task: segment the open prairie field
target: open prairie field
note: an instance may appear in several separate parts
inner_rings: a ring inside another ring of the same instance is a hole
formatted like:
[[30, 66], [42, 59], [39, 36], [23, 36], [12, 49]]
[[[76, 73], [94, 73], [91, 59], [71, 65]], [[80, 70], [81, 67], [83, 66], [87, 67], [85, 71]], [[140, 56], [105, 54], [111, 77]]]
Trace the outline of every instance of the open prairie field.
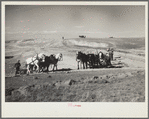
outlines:
[[[66, 102], [145, 102], [145, 38], [71, 38], [63, 39], [59, 38], [39, 39], [10, 40], [5, 40], [5, 101], [8, 102]], [[63, 54], [63, 61], [58, 61], [58, 70], [54, 72], [50, 71], [47, 73], [44, 72], [40, 73], [33, 73], [28, 76], [22, 73], [22, 75], [14, 78], [14, 65], [19, 59], [21, 62], [21, 67], [22, 71], [25, 70], [25, 60], [30, 57], [34, 56], [37, 53], [43, 53], [46, 55], [61, 53]], [[76, 53], [77, 51], [81, 51], [87, 53], [93, 53], [100, 50], [104, 53], [106, 53], [106, 49], [110, 47], [114, 48], [114, 59], [112, 62], [112, 67], [108, 68], [83, 69], [77, 70]]]

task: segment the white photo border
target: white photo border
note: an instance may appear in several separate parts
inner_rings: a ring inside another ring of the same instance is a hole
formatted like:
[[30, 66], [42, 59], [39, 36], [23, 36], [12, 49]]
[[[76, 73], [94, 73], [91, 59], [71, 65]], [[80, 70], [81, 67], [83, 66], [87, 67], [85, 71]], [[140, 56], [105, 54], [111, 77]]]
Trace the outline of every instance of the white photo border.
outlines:
[[[75, 1], [71, 2], [63, 2], [65, 1], [59, 2], [50, 1], [48, 2], [30, 1], [22, 2], [2, 1], [1, 4], [2, 11], [1, 16], [1, 52], [2, 50], [1, 59], [1, 72], [2, 76], [1, 83], [2, 81], [1, 90], [2, 90], [1, 97], [2, 113], [2, 117], [8, 118], [21, 117], [35, 117], [33, 118], [40, 117], [42, 118], [47, 117], [108, 117], [106, 118], [113, 117], [143, 117], [147, 117], [148, 115], [148, 2], [113, 2], [115, 1], [109, 2], [99, 2], [95, 1], [91, 2], [86, 1], [82, 2]], [[145, 68], [145, 102], [131, 102], [125, 103], [119, 102], [88, 102], [90, 103], [84, 102], [71, 102], [75, 105], [81, 105], [81, 107], [73, 107], [75, 108], [68, 107], [68, 102], [61, 102], [63, 103], [57, 102], [37, 102], [31, 103], [25, 102], [21, 103], [17, 102], [17, 103], [13, 102], [11, 103], [5, 102], [5, 74], [4, 70], [5, 64], [5, 24], [4, 25], [5, 19], [5, 5], [145, 5], [145, 14], [146, 18], [145, 19], [145, 52], [146, 50], [145, 59], [146, 57], [145, 63], [146, 67]]]

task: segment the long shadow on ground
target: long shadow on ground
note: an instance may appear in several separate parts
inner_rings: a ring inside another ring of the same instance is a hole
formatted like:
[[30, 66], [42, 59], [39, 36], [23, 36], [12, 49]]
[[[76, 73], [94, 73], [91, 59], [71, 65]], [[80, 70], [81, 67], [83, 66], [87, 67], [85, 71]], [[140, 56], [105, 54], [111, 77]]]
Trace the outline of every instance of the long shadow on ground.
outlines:
[[[55, 73], [56, 70], [56, 72], [59, 71], [71, 71], [73, 69], [67, 68], [64, 68], [60, 69], [54, 70]], [[52, 70], [50, 71], [48, 71], [49, 72], [53, 72]], [[47, 71], [42, 71], [45, 72], [48, 72]]]
[[110, 65], [112, 66], [98, 66], [90, 67], [90, 69], [94, 69], [107, 68], [121, 68], [125, 66], [116, 66]]

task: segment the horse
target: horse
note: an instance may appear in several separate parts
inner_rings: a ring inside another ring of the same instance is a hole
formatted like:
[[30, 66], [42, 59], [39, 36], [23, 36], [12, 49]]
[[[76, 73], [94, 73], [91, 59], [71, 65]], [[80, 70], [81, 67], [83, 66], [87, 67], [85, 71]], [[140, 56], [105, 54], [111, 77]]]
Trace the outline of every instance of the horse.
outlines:
[[98, 68], [100, 64], [101, 66], [100, 61], [99, 54], [94, 54], [94, 65], [97, 65]]
[[40, 60], [42, 61], [40, 62], [44, 62], [45, 60], [46, 55], [45, 55], [42, 53], [38, 54], [37, 54], [33, 57]]
[[32, 72], [33, 70], [33, 66], [35, 65], [36, 66], [38, 71], [39, 71], [39, 67], [38, 63], [39, 65], [39, 60], [34, 57], [31, 57], [27, 59], [26, 62], [27, 74], [29, 74], [31, 69]]
[[94, 68], [95, 62], [95, 55], [93, 54], [87, 54], [88, 58], [89, 67], [90, 67]]
[[97, 54], [99, 54], [99, 59], [103, 59], [104, 57], [104, 55], [101, 51]]
[[[99, 54], [100, 64], [103, 65], [107, 65], [105, 66], [111, 65], [111, 59], [108, 54], [107, 52], [106, 55], [104, 54], [100, 51]], [[104, 61], [101, 61], [102, 60]]]
[[86, 65], [86, 69], [87, 69], [87, 65], [88, 57], [85, 53], [83, 53], [80, 51], [79, 50], [76, 54], [76, 59], [78, 66], [78, 70], [79, 68], [79, 64], [80, 62], [80, 66], [82, 69], [81, 64], [83, 64], [83, 69], [85, 69], [85, 65]]
[[40, 72], [39, 62], [40, 64], [40, 62], [44, 62], [45, 60], [46, 55], [45, 55], [42, 53], [38, 54], [37, 54], [33, 57], [28, 58], [26, 61], [27, 74], [29, 74], [31, 69], [32, 72], [33, 70], [34, 65], [36, 67], [36, 71]]
[[98, 67], [100, 64], [99, 54], [97, 53], [98, 54], [92, 53], [86, 55], [88, 55], [88, 62], [90, 67], [94, 68], [96, 65]]
[[50, 57], [48, 56], [45, 57], [45, 62], [39, 62], [39, 67], [41, 71], [42, 69], [42, 71], [46, 68], [48, 69], [45, 71], [48, 71], [50, 64]]
[[46, 72], [47, 70], [48, 72], [49, 66], [53, 64], [54, 65], [52, 71], [54, 71], [55, 66], [57, 71], [57, 65], [58, 61], [59, 61], [63, 60], [63, 56], [62, 53], [57, 53], [59, 54], [54, 55], [56, 54], [51, 54], [50, 56], [46, 56], [45, 58], [45, 62], [40, 62], [39, 67], [40, 65], [41, 70], [43, 68], [47, 68]]

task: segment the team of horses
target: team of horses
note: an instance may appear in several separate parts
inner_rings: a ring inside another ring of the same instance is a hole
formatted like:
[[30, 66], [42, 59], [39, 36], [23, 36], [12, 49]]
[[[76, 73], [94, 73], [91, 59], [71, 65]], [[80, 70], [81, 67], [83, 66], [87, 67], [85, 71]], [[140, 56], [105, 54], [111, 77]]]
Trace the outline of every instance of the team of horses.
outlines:
[[[50, 54], [52, 55], [48, 56], [42, 53], [39, 54], [34, 55], [36, 56], [31, 57], [26, 60], [26, 64], [27, 74], [29, 74], [35, 70], [36, 72], [47, 71], [47, 72], [49, 71], [49, 67], [50, 65], [54, 65], [52, 70], [54, 71], [55, 67], [57, 71], [57, 65], [58, 61], [62, 61], [63, 60], [63, 56], [62, 53], [54, 54]], [[78, 67], [76, 68], [81, 69], [83, 64], [83, 69], [99, 67], [104, 66], [104, 67], [106, 66], [110, 66], [111, 64], [111, 60], [113, 60], [113, 53], [109, 51], [110, 52], [105, 54], [100, 51], [101, 52], [94, 54], [95, 53], [91, 53], [87, 54], [80, 51], [79, 50], [76, 54], [76, 59]], [[80, 68], [79, 67], [80, 65]]]
[[90, 68], [100, 67], [104, 67], [111, 66], [111, 60], [113, 60], [113, 52], [109, 51], [109, 53], [104, 54], [104, 53], [100, 51], [101, 52], [94, 54], [95, 53], [91, 53], [87, 54], [80, 51], [79, 50], [76, 54], [76, 59], [78, 67], [79, 70], [79, 65], [81, 69], [83, 64], [83, 69], [87, 68], [86, 69], [89, 67]]
[[38, 71], [36, 72], [44, 71], [46, 67], [46, 71], [50, 70], [49, 69], [49, 66], [51, 65], [55, 65], [53, 67], [53, 72], [54, 70], [55, 66], [57, 71], [57, 65], [58, 61], [64, 60], [63, 59], [63, 57], [62, 53], [59, 53], [55, 55], [56, 54], [52, 54], [49, 56], [44, 55], [46, 54], [41, 53], [39, 54], [37, 54], [33, 57], [28, 58], [26, 61], [27, 74], [31, 74], [30, 73], [34, 71], [32, 70]]

